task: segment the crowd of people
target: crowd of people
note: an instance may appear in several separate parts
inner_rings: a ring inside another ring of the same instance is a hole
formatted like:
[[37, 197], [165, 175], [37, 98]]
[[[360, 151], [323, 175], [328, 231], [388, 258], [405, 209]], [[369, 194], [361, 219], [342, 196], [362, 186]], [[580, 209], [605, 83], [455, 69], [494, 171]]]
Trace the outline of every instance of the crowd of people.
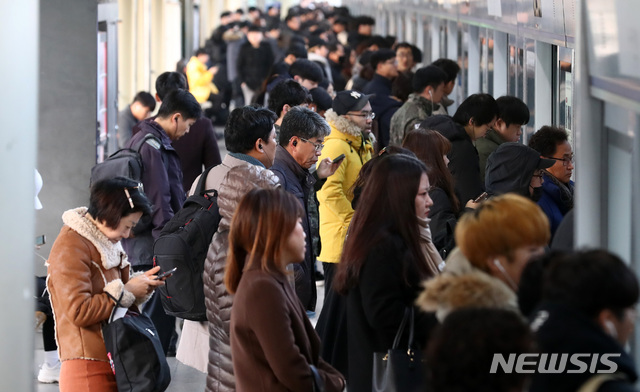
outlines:
[[[522, 127], [529, 122], [529, 107], [517, 97], [473, 94], [455, 105], [451, 95], [461, 66], [447, 58], [423, 65], [421, 51], [412, 44], [373, 34], [374, 18], [350, 15], [347, 8], [292, 7], [282, 19], [278, 6], [224, 12], [208, 43], [173, 72], [165, 72], [156, 79], [156, 97], [142, 92], [122, 111], [118, 143], [129, 148], [151, 133], [162, 143], [145, 143], [140, 150], [145, 169], [141, 185], [119, 177], [92, 185], [89, 207], [65, 211], [63, 228], [52, 249], [47, 278], [61, 362], [60, 391], [116, 390], [99, 329], [114, 307], [113, 297], [124, 296], [126, 306], [142, 307], [154, 322], [166, 353], [206, 374], [206, 391], [310, 391], [322, 384], [325, 391], [371, 391], [376, 371], [372, 359], [398, 343], [424, 352], [425, 385], [413, 385], [411, 390], [450, 391], [553, 391], [628, 391], [637, 378], [634, 363], [624, 349], [633, 325], [639, 293], [637, 276], [616, 256], [602, 250], [573, 250], [573, 156], [568, 131], [552, 125], [541, 127], [522, 145]], [[205, 178], [206, 189], [217, 191], [221, 221], [208, 249], [203, 275], [207, 321], [184, 321], [180, 341], [176, 343], [175, 318], [167, 316], [154, 289], [164, 284], [153, 262], [153, 241], [195, 188], [203, 169], [213, 166]], [[591, 362], [587, 372], [572, 361], [563, 372], [491, 372], [495, 355], [535, 354], [612, 354], [611, 361]], [[223, 124], [227, 155], [221, 159], [212, 125]], [[316, 316], [318, 280], [324, 283], [325, 297], [321, 312]], [[395, 337], [402, 321], [411, 312], [411, 333]], [[157, 116], [149, 117], [158, 102]], [[309, 321], [318, 315], [317, 328]]]

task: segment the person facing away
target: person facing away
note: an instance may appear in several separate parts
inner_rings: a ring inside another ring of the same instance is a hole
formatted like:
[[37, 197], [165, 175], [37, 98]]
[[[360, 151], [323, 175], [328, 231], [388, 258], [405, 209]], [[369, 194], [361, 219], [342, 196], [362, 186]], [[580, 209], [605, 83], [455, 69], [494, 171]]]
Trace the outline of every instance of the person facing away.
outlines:
[[[221, 161], [219, 149], [215, 135], [212, 122], [209, 118], [202, 116], [194, 122], [187, 133], [177, 140], [173, 140], [172, 144], [180, 159], [180, 163], [183, 176], [182, 184], [184, 190], [189, 189], [195, 178], [206, 168], [219, 164]], [[171, 90], [180, 89], [186, 90], [187, 86], [185, 76], [177, 72], [165, 72], [156, 78], [156, 99], [161, 104], [163, 99]], [[133, 131], [135, 135], [140, 129], [140, 126], [136, 126]]]
[[229, 254], [225, 277], [225, 284], [229, 292], [234, 295], [234, 305], [231, 311], [230, 336], [233, 364], [237, 389], [241, 391], [307, 391], [316, 390], [311, 365], [316, 368], [327, 392], [338, 392], [344, 390], [345, 382], [343, 376], [320, 357], [320, 341], [305, 311], [288, 279], [286, 269], [287, 264], [303, 262], [305, 255], [305, 234], [302, 224], [302, 207], [294, 196], [280, 189], [257, 189], [249, 192], [240, 202], [232, 220], [229, 235]]
[[475, 144], [479, 155], [479, 162], [482, 181], [484, 182], [486, 169], [487, 158], [497, 149], [500, 144], [507, 142], [518, 142], [522, 133], [522, 126], [528, 123], [530, 116], [529, 109], [523, 101], [516, 97], [508, 96], [502, 96], [496, 100], [498, 107], [498, 115], [493, 127], [488, 130], [484, 138], [478, 139]]
[[[318, 189], [315, 185], [320, 179], [325, 179], [334, 173], [343, 161], [334, 162], [328, 157], [318, 163], [324, 144], [324, 138], [330, 134], [330, 127], [320, 115], [304, 107], [295, 107], [290, 109], [284, 117], [280, 131], [279, 145], [276, 150], [274, 165], [270, 168], [278, 178], [283, 189], [295, 195], [303, 208], [302, 225], [304, 229], [306, 241], [305, 257], [302, 263], [293, 264], [296, 292], [305, 309], [311, 312], [315, 311], [317, 297], [314, 272], [316, 258], [314, 253], [310, 212], [310, 196]], [[319, 163], [317, 169], [312, 175], [308, 170]]]
[[320, 229], [319, 229], [322, 246], [318, 259], [323, 262], [323, 266], [325, 278], [325, 291], [330, 290], [336, 264], [340, 261], [343, 243], [354, 211], [351, 204], [353, 196], [350, 190], [355, 182], [362, 165], [371, 159], [373, 150], [371, 134], [371, 128], [372, 120], [375, 115], [372, 111], [368, 96], [352, 90], [346, 90], [337, 94], [332, 103], [332, 109], [325, 112], [325, 117], [331, 128], [331, 133], [326, 137], [323, 150], [318, 160], [322, 161], [326, 158], [333, 160], [343, 155], [345, 161], [334, 174], [328, 177], [326, 182], [316, 194], [319, 202]]
[[490, 196], [512, 192], [531, 199], [535, 202], [539, 200], [542, 194], [543, 176], [543, 171], [551, 166], [556, 162], [550, 159], [541, 158], [537, 152], [530, 147], [517, 143], [508, 142], [501, 144], [489, 158], [487, 165], [487, 170], [485, 180], [486, 191]]
[[473, 143], [478, 139], [484, 136], [489, 129], [494, 126], [498, 111], [496, 102], [490, 94], [473, 94], [461, 103], [453, 117], [438, 115], [429, 117], [420, 124], [420, 128], [433, 129], [439, 132], [451, 142], [452, 148], [448, 156], [450, 161], [448, 166], [455, 181], [455, 189], [459, 200], [465, 200], [476, 199], [485, 189], [480, 177], [479, 158], [478, 153]]
[[[569, 253], [558, 253], [549, 255], [548, 266], [543, 270], [541, 288], [541, 300], [530, 320], [538, 342], [539, 352], [543, 355], [558, 356], [555, 368], [564, 368], [561, 372], [537, 372], [534, 376], [529, 390], [533, 392], [580, 391], [619, 391], [637, 391], [633, 384], [638, 380], [637, 367], [625, 347], [633, 333], [637, 317], [636, 308], [639, 297], [638, 281], [635, 273], [617, 256], [605, 250], [592, 249]], [[553, 366], [547, 361], [547, 368]]]
[[456, 79], [459, 74], [461, 69], [457, 62], [446, 58], [442, 58], [431, 63], [443, 70], [448, 75], [445, 84], [444, 94], [439, 107], [434, 114], [449, 115], [448, 109], [454, 102], [449, 96], [455, 87]]
[[371, 81], [367, 83], [362, 92], [366, 94], [372, 95], [370, 101], [372, 106], [372, 110], [376, 113], [378, 148], [379, 149], [386, 147], [389, 143], [389, 136], [391, 119], [394, 114], [403, 103], [392, 96], [392, 80], [398, 76], [397, 63], [395, 52], [390, 49], [380, 49], [372, 54], [370, 62], [375, 72]]
[[[164, 226], [182, 206], [186, 196], [182, 184], [182, 171], [179, 157], [171, 143], [180, 138], [189, 131], [190, 126], [202, 115], [201, 107], [192, 94], [185, 90], [177, 89], [169, 92], [165, 97], [154, 120], [140, 122], [140, 129], [128, 143], [127, 147], [133, 146], [142, 141], [147, 134], [152, 135], [161, 142], [151, 139], [142, 145], [140, 153], [144, 169], [142, 180], [145, 192], [154, 206], [148, 220], [144, 218], [134, 230], [134, 237], [123, 239], [122, 244], [129, 257], [133, 269], [137, 271], [145, 271], [153, 268], [153, 243], [160, 235]], [[155, 324], [165, 353], [169, 350], [171, 337], [175, 328], [175, 318], [165, 315], [159, 296], [154, 296], [144, 310]]]
[[67, 392], [95, 390], [117, 392], [116, 382], [106, 350], [101, 328], [103, 323], [109, 319], [119, 298], [121, 307], [137, 310], [140, 305], [145, 302], [157, 287], [164, 284], [164, 280], [154, 280], [160, 268], [155, 267], [133, 278], [130, 273], [130, 264], [120, 242], [132, 234], [133, 229], [143, 216], [151, 214], [153, 208], [138, 183], [123, 176], [96, 182], [92, 187], [90, 193], [89, 207], [81, 207], [65, 211], [62, 218], [64, 224], [52, 247], [47, 268], [47, 288], [50, 294], [61, 365], [59, 383], [60, 391]]
[[312, 101], [309, 91], [299, 83], [292, 79], [286, 79], [277, 84], [271, 92], [268, 99], [268, 109], [275, 113], [277, 115], [277, 119], [275, 123], [276, 130], [276, 134], [278, 134], [284, 117], [291, 108], [301, 105], [308, 104]]
[[[219, 196], [218, 203], [222, 219], [219, 225], [219, 234], [214, 234], [206, 256], [203, 275], [205, 302], [209, 323], [185, 320], [176, 358], [183, 363], [207, 374], [207, 391], [234, 391], [233, 371], [228, 341], [228, 333], [229, 317], [232, 300], [224, 288], [223, 279], [227, 253], [225, 226], [225, 216], [230, 219], [237, 202], [241, 196], [249, 190], [249, 186], [262, 178], [259, 173], [247, 170], [235, 178], [244, 176], [244, 181], [238, 180], [232, 188], [230, 184], [222, 185], [228, 173], [235, 168], [259, 167], [264, 169], [272, 166], [275, 155], [276, 143], [274, 124], [275, 114], [267, 109], [251, 106], [235, 108], [231, 113], [224, 130], [226, 148], [228, 152], [221, 164], [211, 169], [205, 181], [205, 188], [218, 191]], [[194, 194], [200, 177], [194, 181], [189, 194]], [[272, 174], [273, 184], [278, 180]], [[232, 204], [233, 208], [229, 207], [224, 200]]]
[[[399, 154], [384, 157], [373, 167], [359, 199], [335, 278], [334, 285], [336, 291], [346, 296], [346, 313], [348, 337], [348, 391], [372, 391], [373, 355], [377, 352], [385, 352], [392, 347], [394, 339], [406, 309], [414, 306], [414, 302], [421, 289], [421, 282], [437, 274], [437, 263], [429, 263], [422, 244], [420, 220], [427, 218], [432, 202], [428, 195], [429, 183], [426, 166], [415, 158]], [[421, 313], [415, 309], [415, 346], [424, 348], [430, 329], [435, 323], [433, 315]], [[400, 343], [400, 347], [406, 347], [408, 339], [405, 335]], [[433, 252], [438, 257], [434, 247]]]
[[155, 109], [156, 105], [156, 102], [153, 96], [147, 92], [141, 91], [136, 94], [132, 103], [118, 113], [118, 124], [117, 139], [118, 149], [122, 149], [127, 143], [132, 136], [134, 127], [138, 122], [148, 118]]
[[529, 146], [538, 152], [541, 157], [555, 161], [553, 165], [547, 168], [543, 173], [544, 182], [542, 186], [542, 194], [538, 203], [550, 220], [552, 238], [566, 214], [573, 209], [574, 201], [574, 183], [571, 179], [574, 167], [574, 155], [568, 139], [568, 132], [562, 128], [551, 126], [544, 126], [529, 139]]
[[444, 93], [444, 83], [446, 75], [442, 70], [437, 67], [431, 65], [417, 70], [413, 76], [412, 85], [413, 93], [409, 95], [408, 99], [395, 113], [391, 118], [390, 129], [390, 144], [401, 145], [406, 134], [422, 121], [431, 116], [437, 107]]

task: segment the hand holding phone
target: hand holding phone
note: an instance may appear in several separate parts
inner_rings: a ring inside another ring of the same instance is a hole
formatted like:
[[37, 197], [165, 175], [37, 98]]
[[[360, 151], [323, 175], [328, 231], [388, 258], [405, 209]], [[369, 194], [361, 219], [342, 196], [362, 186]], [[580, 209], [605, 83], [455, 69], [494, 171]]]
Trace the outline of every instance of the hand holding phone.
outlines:
[[174, 273], [177, 269], [177, 267], [174, 267], [174, 268], [168, 271], [158, 274], [154, 280], [158, 280], [168, 277]]
[[340, 155], [331, 161], [334, 163], [337, 163], [342, 161], [345, 157], [345, 154], [342, 154]]
[[489, 195], [488, 194], [487, 192], [483, 192], [483, 193], [479, 195], [476, 199], [473, 200], [474, 203], [479, 203], [487, 199]]

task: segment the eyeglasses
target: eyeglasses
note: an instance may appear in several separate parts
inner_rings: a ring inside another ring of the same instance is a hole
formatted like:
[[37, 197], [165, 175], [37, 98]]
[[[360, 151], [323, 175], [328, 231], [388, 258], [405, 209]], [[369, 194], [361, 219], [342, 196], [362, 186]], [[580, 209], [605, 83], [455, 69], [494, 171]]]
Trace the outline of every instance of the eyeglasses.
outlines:
[[319, 152], [324, 148], [324, 144], [313, 142], [304, 138], [300, 137], [299, 138], [301, 141], [308, 143], [313, 144], [316, 151]]
[[130, 194], [129, 191], [129, 189], [139, 189], [142, 193], [143, 189], [143, 185], [142, 183], [138, 183], [138, 186], [126, 188], [125, 186], [124, 191], [124, 192], [131, 208], [132, 209], [134, 208], [134, 204]]
[[544, 158], [560, 161], [562, 161], [563, 166], [565, 166], [565, 167], [569, 165], [569, 163], [574, 163], [574, 156], [572, 155], [569, 157], [560, 158], [550, 157], [546, 157]]
[[363, 112], [361, 113], [348, 113], [348, 115], [363, 117], [368, 120], [373, 120], [375, 117], [375, 113], [373, 112]]

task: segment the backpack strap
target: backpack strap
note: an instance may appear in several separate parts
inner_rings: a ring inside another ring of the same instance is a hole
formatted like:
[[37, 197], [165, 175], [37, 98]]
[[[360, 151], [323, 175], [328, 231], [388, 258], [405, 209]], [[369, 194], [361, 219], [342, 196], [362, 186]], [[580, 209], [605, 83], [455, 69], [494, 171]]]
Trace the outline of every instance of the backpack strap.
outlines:
[[154, 135], [150, 133], [146, 133], [148, 134], [145, 134], [142, 140], [138, 142], [135, 146], [132, 146], [132, 149], [139, 153], [142, 147], [145, 143], [157, 150], [160, 150], [162, 146], [162, 143], [160, 139], [159, 139]]
[[205, 189], [206, 185], [206, 180], [210, 171], [216, 166], [211, 166], [204, 171], [200, 177], [200, 178], [196, 187], [195, 192], [194, 194], [199, 195], [204, 197], [205, 193], [215, 192], [215, 193], [217, 197], [217, 191], [213, 190], [207, 190]]

